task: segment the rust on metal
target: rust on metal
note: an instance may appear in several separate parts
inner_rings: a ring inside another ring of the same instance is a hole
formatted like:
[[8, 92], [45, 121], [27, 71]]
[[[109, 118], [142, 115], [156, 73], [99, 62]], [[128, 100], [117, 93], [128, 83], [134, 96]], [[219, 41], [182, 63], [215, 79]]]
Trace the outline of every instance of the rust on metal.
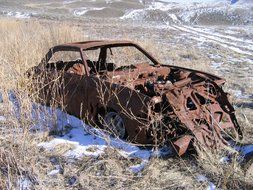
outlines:
[[[138, 45], [130, 41], [87, 41], [85, 42], [73, 43], [56, 46], [50, 49], [41, 63], [27, 72], [32, 78], [39, 90], [40, 101], [50, 105], [54, 101], [57, 105], [65, 108], [67, 112], [81, 118], [83, 118], [103, 128], [106, 128], [100, 118], [107, 116], [107, 120], [110, 115], [117, 117], [117, 122], [124, 122], [114, 126], [113, 131], [119, 131], [121, 136], [128, 140], [139, 144], [168, 145], [172, 145], [180, 156], [184, 154], [193, 142], [197, 142], [206, 147], [215, 148], [221, 147], [228, 144], [228, 140], [238, 140], [241, 136], [240, 126], [238, 125], [232, 105], [229, 103], [227, 95], [222, 89], [225, 80], [217, 76], [204, 72], [173, 66], [160, 64], [154, 57]], [[113, 63], [107, 62], [107, 55], [111, 48], [119, 48], [122, 47], [134, 47], [151, 61], [154, 64], [141, 63], [118, 67]], [[67, 62], [62, 61], [53, 63], [49, 62], [54, 53], [61, 51], [72, 51], [80, 53], [80, 59]], [[90, 60], [84, 51], [100, 50], [98, 60]], [[58, 83], [53, 82], [57, 75], [59, 78]]]

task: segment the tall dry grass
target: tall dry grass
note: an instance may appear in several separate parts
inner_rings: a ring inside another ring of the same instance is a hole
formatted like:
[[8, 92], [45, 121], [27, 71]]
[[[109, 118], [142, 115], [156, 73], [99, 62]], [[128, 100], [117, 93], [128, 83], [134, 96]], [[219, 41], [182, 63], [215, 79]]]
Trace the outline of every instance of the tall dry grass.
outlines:
[[[85, 40], [84, 33], [80, 28], [74, 27], [63, 23], [45, 22], [42, 23], [38, 21], [19, 21], [7, 19], [1, 19], [0, 22], [0, 80], [0, 90], [3, 96], [4, 101], [1, 105], [0, 114], [5, 116], [6, 121], [0, 123], [0, 189], [19, 189], [20, 181], [28, 179], [35, 184], [43, 184], [43, 175], [40, 173], [45, 173], [43, 164], [48, 164], [46, 160], [41, 162], [42, 159], [37, 146], [38, 142], [38, 138], [44, 138], [29, 132], [29, 127], [32, 121], [29, 121], [27, 117], [31, 111], [31, 101], [27, 93], [28, 91], [26, 83], [29, 83], [24, 74], [27, 69], [38, 64], [50, 47], [62, 43], [76, 41], [81, 41]], [[21, 115], [19, 119], [13, 112], [13, 104], [9, 101], [8, 92], [10, 89], [16, 91], [16, 95], [20, 102], [20, 111]]]
[[29, 21], [23, 22], [12, 20], [6, 19], [2, 19], [0, 23], [1, 45], [0, 49], [1, 67], [1, 75], [0, 73], [1, 87], [4, 88], [12, 88], [23, 78], [22, 74], [29, 68], [39, 63], [41, 59], [45, 54], [49, 48], [57, 44], [76, 41], [81, 41], [85, 40], [84, 33], [80, 28], [62, 23], [58, 22], [49, 22]]

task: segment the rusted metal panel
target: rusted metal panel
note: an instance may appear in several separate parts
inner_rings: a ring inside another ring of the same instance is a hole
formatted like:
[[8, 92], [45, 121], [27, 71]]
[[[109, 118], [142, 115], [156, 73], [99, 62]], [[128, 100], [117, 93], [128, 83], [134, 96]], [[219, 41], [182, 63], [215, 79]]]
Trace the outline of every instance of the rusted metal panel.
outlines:
[[[117, 113], [123, 118], [128, 136], [127, 139], [132, 142], [140, 144], [152, 144], [156, 146], [167, 144], [174, 147], [180, 156], [184, 154], [193, 142], [197, 142], [204, 146], [212, 148], [218, 148], [226, 145], [228, 140], [237, 140], [242, 135], [234, 113], [234, 109], [229, 102], [227, 95], [222, 89], [225, 80], [212, 74], [174, 66], [165, 65], [161, 65], [157, 60], [138, 45], [129, 41], [87, 41], [56, 46], [50, 49], [46, 56], [45, 61], [27, 72], [32, 77], [35, 84], [34, 87], [38, 87], [40, 100], [48, 104], [52, 103], [52, 99], [57, 102], [57, 105], [65, 108], [69, 113], [98, 125], [103, 128], [99, 116], [103, 116], [108, 110], [112, 110]], [[146, 63], [134, 65], [129, 70], [121, 69], [114, 69], [110, 64], [105, 62], [106, 58], [101, 59], [103, 66], [103, 71], [99, 71], [97, 66], [98, 62], [90, 62], [85, 54], [82, 50], [86, 49], [101, 48], [101, 55], [106, 56], [104, 52], [106, 48], [123, 46], [134, 46], [154, 63], [154, 65], [150, 65]], [[61, 67], [54, 64], [50, 66], [48, 61], [56, 51], [79, 51], [81, 55], [81, 60], [65, 63], [60, 63], [66, 65]], [[51, 82], [58, 78], [58, 83]]]

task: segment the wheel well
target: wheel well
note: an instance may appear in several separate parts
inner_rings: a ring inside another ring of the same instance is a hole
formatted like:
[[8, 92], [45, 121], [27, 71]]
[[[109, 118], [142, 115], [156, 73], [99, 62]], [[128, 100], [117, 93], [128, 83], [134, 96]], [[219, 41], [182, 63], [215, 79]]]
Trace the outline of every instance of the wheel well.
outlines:
[[[104, 125], [100, 122], [99, 117], [100, 116], [104, 117], [107, 112], [114, 112], [118, 113], [119, 112], [114, 109], [110, 107], [100, 107], [97, 109], [97, 113], [96, 118], [99, 126], [100, 125], [102, 128], [103, 126]], [[125, 138], [129, 137], [128, 136], [128, 130], [126, 126], [126, 134]], [[124, 122], [124, 119], [123, 120]]]
[[97, 109], [96, 120], [98, 125], [102, 126], [101, 121], [100, 123], [100, 118], [98, 117], [104, 117], [106, 113], [112, 111], [118, 113], [117, 111], [112, 108], [108, 107], [100, 107]]

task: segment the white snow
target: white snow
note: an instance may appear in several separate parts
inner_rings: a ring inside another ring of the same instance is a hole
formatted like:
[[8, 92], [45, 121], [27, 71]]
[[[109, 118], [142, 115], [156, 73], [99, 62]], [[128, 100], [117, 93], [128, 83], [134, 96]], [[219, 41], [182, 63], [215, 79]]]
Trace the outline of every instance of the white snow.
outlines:
[[233, 93], [235, 97], [242, 99], [246, 99], [250, 97], [248, 95], [244, 95], [241, 90], [233, 90], [232, 93]]
[[174, 14], [169, 14], [169, 16], [173, 21], [175, 23], [180, 23], [180, 22], [176, 15]]
[[225, 156], [223, 157], [218, 161], [223, 164], [227, 164], [230, 160], [228, 156]]
[[49, 171], [47, 174], [47, 175], [52, 176], [54, 176], [60, 173], [62, 174], [64, 170], [63, 169], [60, 165], [55, 165], [53, 170]]
[[51, 171], [46, 175], [52, 176], [57, 175], [60, 171], [60, 169], [55, 169]]
[[250, 153], [253, 153], [253, 144], [249, 144], [249, 145], [240, 146], [236, 146], [234, 147], [235, 149], [236, 150], [240, 152], [242, 156], [245, 156]]
[[[172, 18], [172, 23], [177, 24], [182, 22], [183, 23], [191, 24], [194, 23], [204, 16], [209, 15], [211, 20], [213, 15], [221, 15], [227, 20], [232, 22], [251, 22], [253, 15], [251, 9], [251, 4], [240, 4], [238, 3], [231, 5], [231, 2], [227, 0], [178, 0], [180, 1], [172, 0], [163, 0], [159, 1], [148, 1], [144, 3], [140, 2], [145, 7], [141, 9], [127, 9], [121, 19], [128, 19], [137, 20], [141, 21], [142, 19], [149, 20], [149, 18], [153, 18], [153, 12], [158, 13], [163, 11], [161, 18], [155, 18], [159, 22], [171, 22], [171, 20], [167, 20], [165, 17]], [[248, 14], [244, 14], [237, 11], [242, 9], [248, 12]]]
[[183, 4], [192, 3], [190, 4], [195, 3], [212, 3], [223, 2], [227, 2], [227, 0], [161, 0], [159, 1], [170, 3], [179, 3]]
[[[160, 0], [158, 1], [169, 3], [185, 4], [183, 5], [188, 4], [192, 4], [197, 3], [204, 4], [208, 4], [221, 3], [232, 4], [232, 0]], [[236, 5], [239, 5], [252, 4], [253, 2], [252, 0], [239, 0], [232, 6]]]
[[77, 2], [80, 2], [82, 0], [66, 0], [62, 2], [62, 4], [67, 5]]
[[[55, 136], [51, 141], [47, 142], [42, 142], [37, 146], [42, 147], [48, 151], [55, 151], [58, 146], [61, 145], [67, 147], [71, 147], [62, 155], [69, 159], [80, 159], [84, 156], [98, 157], [103, 154], [106, 148], [112, 148], [116, 150], [119, 154], [125, 157], [142, 159], [142, 163], [138, 165], [132, 166], [129, 168], [131, 172], [137, 173], [143, 169], [148, 162], [149, 159], [153, 156], [164, 156], [172, 154], [172, 150], [168, 148], [155, 151], [150, 150], [146, 149], [141, 149], [134, 145], [116, 138], [111, 137], [105, 132], [99, 129], [93, 128], [87, 125], [82, 121], [58, 109], [56, 109], [54, 114], [57, 120], [56, 123], [58, 129], [65, 131], [64, 126], [73, 127], [67, 132], [61, 136]], [[42, 109], [40, 108], [40, 112], [43, 110], [47, 111], [47, 109], [51, 112], [52, 108]], [[53, 128], [53, 126], [48, 126], [48, 128]], [[51, 124], [51, 121], [45, 123]], [[39, 121], [41, 119], [35, 119]], [[42, 118], [45, 119], [44, 115]], [[40, 114], [41, 117], [43, 114]], [[46, 116], [48, 113], [45, 114]]]
[[93, 10], [97, 11], [105, 9], [105, 7], [82, 7], [82, 8], [74, 10], [73, 13], [74, 16], [80, 16], [84, 15], [89, 11], [95, 11]]
[[[38, 131], [52, 130], [57, 131], [59, 135], [56, 135], [49, 141], [39, 143], [38, 146], [48, 151], [55, 151], [59, 146], [66, 147], [66, 151], [64, 152], [63, 156], [72, 160], [75, 159], [80, 159], [84, 156], [98, 157], [103, 154], [106, 148], [112, 148], [118, 152], [121, 156], [132, 158], [138, 158], [142, 160], [142, 162], [140, 165], [132, 166], [129, 169], [134, 172], [141, 171], [144, 167], [150, 158], [154, 156], [167, 156], [172, 154], [172, 149], [167, 147], [162, 148], [154, 151], [149, 149], [142, 149], [133, 144], [123, 141], [117, 138], [112, 137], [105, 131], [87, 125], [81, 120], [60, 110], [61, 109], [55, 109], [37, 104], [32, 103], [32, 110], [30, 114], [27, 114], [27, 118], [30, 119], [33, 124], [29, 127], [31, 131]], [[9, 99], [12, 103], [14, 110], [14, 114], [17, 114], [20, 118], [20, 103], [14, 92], [10, 90], [9, 95]], [[53, 171], [48, 173], [52, 175], [57, 171]]]
[[120, 2], [122, 0], [106, 0], [104, 1], [108, 4], [115, 2]]
[[160, 10], [165, 12], [170, 10], [170, 9], [174, 7], [174, 6], [170, 4], [166, 4], [161, 2], [151, 2], [151, 4], [145, 9], [148, 10]]
[[10, 90], [9, 92], [8, 90], [8, 97], [10, 102], [12, 103], [13, 115], [16, 116], [17, 119], [20, 120], [21, 114], [20, 116], [21, 112], [20, 107], [20, 103], [16, 96], [14, 91]]
[[[55, 109], [37, 104], [33, 103], [31, 113], [26, 115], [27, 119], [30, 119], [32, 124], [30, 127], [31, 132], [36, 131], [38, 132], [48, 130], [52, 130], [57, 131], [59, 135], [56, 135], [49, 141], [39, 143], [38, 146], [48, 151], [55, 151], [59, 146], [66, 147], [66, 150], [63, 154], [63, 156], [71, 160], [76, 159], [80, 159], [85, 156], [93, 157], [97, 157], [103, 154], [106, 148], [112, 148], [117, 151], [121, 155], [130, 158], [138, 158], [142, 160], [142, 163], [140, 165], [132, 166], [129, 169], [134, 172], [141, 171], [152, 156], [167, 156], [172, 154], [172, 150], [166, 147], [155, 151], [146, 149], [142, 149], [133, 144], [120, 140], [120, 139], [111, 137], [107, 132], [87, 125], [81, 120], [60, 110], [61, 109]], [[12, 103], [14, 112], [12, 113], [20, 117], [20, 103], [17, 97], [13, 91], [9, 91], [9, 99]], [[48, 175], [55, 175], [58, 171], [54, 170], [50, 172], [49, 171]]]
[[206, 190], [215, 190], [216, 188], [216, 186], [211, 182], [207, 179], [208, 178], [203, 175], [198, 175], [197, 177], [197, 181], [200, 182], [204, 182], [208, 183], [208, 186]]
[[[133, 144], [120, 140], [120, 139], [111, 137], [107, 132], [87, 125], [81, 120], [60, 110], [61, 109], [55, 109], [37, 104], [32, 103], [32, 110], [30, 114], [27, 114], [27, 118], [30, 119], [33, 124], [29, 127], [31, 131], [40, 131], [51, 130], [58, 131], [59, 135], [54, 137], [51, 141], [47, 142], [41, 142], [38, 146], [42, 147], [49, 151], [53, 151], [60, 145], [71, 147], [63, 156], [74, 159], [79, 159], [85, 156], [92, 156], [96, 157], [104, 153], [105, 148], [114, 148], [122, 155], [129, 157], [139, 158], [144, 160], [148, 160], [152, 155], [154, 151], [145, 149], [141, 149]], [[12, 103], [14, 111], [13, 113], [20, 117], [20, 103], [18, 99], [13, 91], [9, 91], [9, 99]], [[161, 153], [157, 153], [156, 151], [156, 155], [160, 155], [162, 156], [171, 154], [173, 152], [169, 149], [161, 149]]]
[[126, 11], [126, 13], [122, 16], [119, 18], [124, 20], [125, 19], [139, 20], [145, 16], [145, 14], [146, 14], [144, 9], [136, 9], [134, 10], [130, 10]]
[[19, 186], [19, 190], [30, 190], [32, 185], [32, 182], [27, 178], [23, 178], [23, 177], [19, 179], [18, 182]]
[[[216, 34], [210, 33], [208, 31], [208, 33], [203, 30], [197, 29], [198, 28], [182, 25], [171, 25], [169, 26], [175, 28], [175, 29], [189, 34], [189, 37], [198, 41], [205, 42], [210, 42], [215, 43], [223, 47], [231, 50], [237, 53], [247, 55], [251, 55], [253, 54], [253, 50], [252, 41], [246, 40], [248, 41], [245, 41], [235, 38], [231, 36], [229, 38], [227, 35], [227, 39], [223, 37], [223, 35]], [[241, 43], [238, 42], [243, 42]]]
[[148, 160], [143, 160], [140, 164], [134, 165], [129, 167], [130, 171], [132, 171], [134, 173], [138, 173], [142, 171], [148, 163]]
[[85, 14], [87, 11], [88, 13], [88, 9], [86, 8], [81, 9], [83, 10], [74, 10], [73, 14], [76, 16], [81, 16]]
[[31, 14], [29, 13], [20, 12], [16, 11], [17, 12], [13, 11], [8, 12], [6, 15], [12, 17], [20, 18], [23, 19], [30, 18], [31, 16]]
[[223, 64], [223, 62], [212, 62], [211, 64], [211, 68], [212, 67], [216, 69], [220, 68]]
[[[186, 28], [192, 31], [194, 31], [198, 32], [202, 34], [206, 34], [212, 36], [219, 37], [216, 39], [224, 39], [224, 38], [229, 40], [232, 41], [236, 42], [240, 42], [244, 44], [247, 44], [247, 46], [249, 45], [253, 45], [253, 41], [251, 40], [243, 39], [231, 36], [232, 35], [225, 35], [218, 33], [216, 33], [209, 29], [209, 31], [206, 30], [206, 28], [195, 27], [187, 26], [183, 26]], [[250, 46], [249, 50], [253, 50], [253, 46]]]
[[3, 116], [0, 116], [0, 122], [5, 122], [6, 120], [7, 119]]

